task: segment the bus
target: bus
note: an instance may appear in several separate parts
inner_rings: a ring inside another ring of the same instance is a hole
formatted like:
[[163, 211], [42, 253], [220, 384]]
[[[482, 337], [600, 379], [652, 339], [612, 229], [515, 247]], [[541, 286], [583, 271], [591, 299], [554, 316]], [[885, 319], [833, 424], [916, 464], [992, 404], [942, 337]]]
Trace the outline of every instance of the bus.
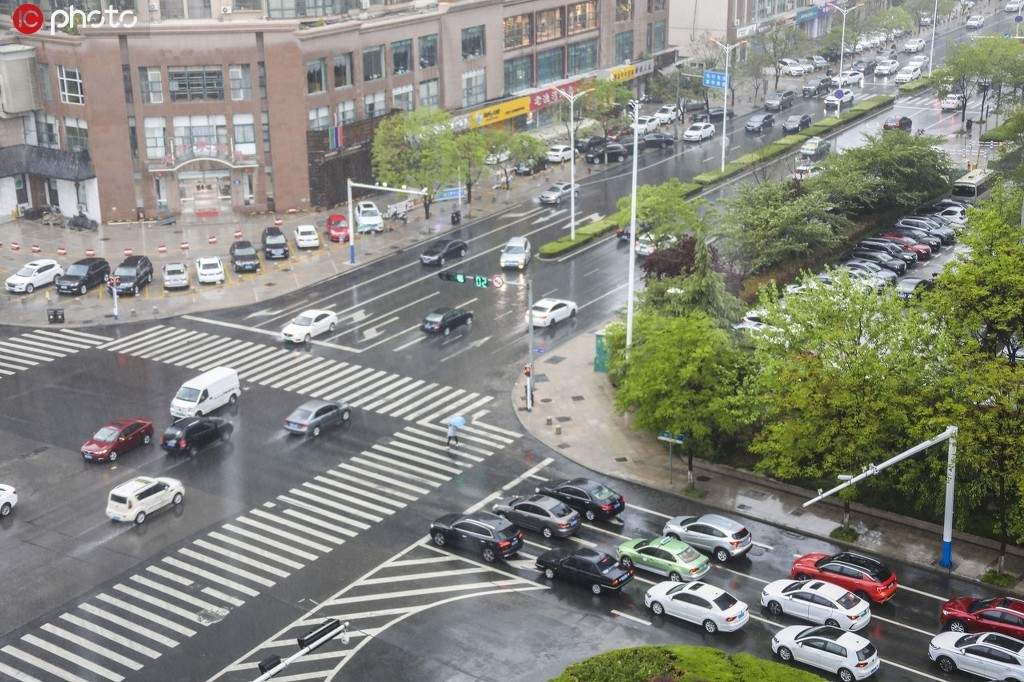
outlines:
[[985, 194], [998, 181], [998, 173], [992, 170], [984, 169], [974, 169], [953, 183], [952, 197], [972, 204]]

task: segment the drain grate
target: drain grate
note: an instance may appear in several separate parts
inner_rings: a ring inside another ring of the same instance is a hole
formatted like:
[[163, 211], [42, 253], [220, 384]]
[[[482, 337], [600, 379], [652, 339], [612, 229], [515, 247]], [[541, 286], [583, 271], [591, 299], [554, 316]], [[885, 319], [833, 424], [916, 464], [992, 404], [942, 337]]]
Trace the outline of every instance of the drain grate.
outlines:
[[791, 512], [791, 515], [798, 517], [803, 515], [805, 512], [805, 510], [801, 508], [797, 508]]
[[571, 421], [571, 417], [565, 416], [557, 416], [559, 417], [555, 417], [556, 421], [563, 423], [570, 421]]
[[627, 462], [629, 458], [625, 457], [616, 457], [615, 460], [617, 462]]
[[743, 511], [747, 511], [751, 509], [751, 507], [745, 504], [738, 504], [736, 509]]
[[751, 489], [743, 492], [744, 496], [757, 500], [761, 500], [766, 499], [767, 493], [761, 490]]
[[568, 449], [571, 445], [567, 443], [560, 443], [557, 447], [560, 449]]
[[577, 402], [584, 401], [585, 397], [581, 395], [573, 395], [575, 396], [571, 396], [572, 401]]
[[540, 399], [540, 402], [544, 403], [548, 403], [552, 402], [552, 399], [550, 398], [544, 398]]
[[538, 374], [534, 376], [534, 383], [540, 383], [549, 382], [549, 378], [544, 374]]
[[712, 480], [711, 477], [704, 475], [699, 475], [695, 478], [700, 482], [707, 482], [711, 480]]
[[276, 283], [274, 282], [267, 282], [263, 285], [266, 287], [272, 287], [276, 285]]
[[556, 364], [560, 363], [566, 359], [565, 357], [561, 356], [549, 356], [545, 362], [552, 364]]

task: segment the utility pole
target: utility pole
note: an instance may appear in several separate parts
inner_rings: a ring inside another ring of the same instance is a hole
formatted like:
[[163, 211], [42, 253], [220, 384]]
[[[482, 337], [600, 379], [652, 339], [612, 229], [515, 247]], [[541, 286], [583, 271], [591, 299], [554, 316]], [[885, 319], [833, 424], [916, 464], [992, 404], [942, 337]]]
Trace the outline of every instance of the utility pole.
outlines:
[[838, 76], [842, 77], [845, 53], [845, 31], [847, 15], [861, 6], [860, 4], [854, 6], [849, 8], [844, 8], [832, 3], [828, 3], [829, 6], [841, 13], [843, 17], [841, 37], [840, 62]]
[[635, 289], [635, 266], [636, 256], [635, 251], [637, 227], [636, 223], [637, 205], [638, 145], [638, 121], [640, 114], [640, 102], [636, 100], [630, 100], [629, 105], [632, 109], [633, 144], [632, 165], [631, 194], [628, 271], [627, 294], [626, 352], [631, 348], [633, 327]]
[[721, 161], [720, 170], [724, 173], [726, 162], [726, 158], [727, 138], [726, 129], [728, 106], [730, 58], [732, 50], [742, 45], [745, 41], [729, 44], [723, 43], [711, 37], [712, 42], [725, 50], [725, 82], [723, 85], [723, 110], [721, 124]]
[[568, 100], [570, 107], [570, 123], [569, 127], [571, 156], [570, 161], [570, 239], [575, 241], [576, 221], [576, 205], [575, 160], [576, 151], [574, 142], [575, 132], [575, 126], [574, 105], [576, 100], [592, 91], [592, 88], [587, 90], [576, 92], [571, 94], [557, 87], [552, 87], [559, 95]]
[[934, 53], [937, 25], [937, 18], [938, 0], [935, 0], [933, 11], [932, 24], [932, 30], [929, 59], [928, 68], [928, 77], [932, 76]]

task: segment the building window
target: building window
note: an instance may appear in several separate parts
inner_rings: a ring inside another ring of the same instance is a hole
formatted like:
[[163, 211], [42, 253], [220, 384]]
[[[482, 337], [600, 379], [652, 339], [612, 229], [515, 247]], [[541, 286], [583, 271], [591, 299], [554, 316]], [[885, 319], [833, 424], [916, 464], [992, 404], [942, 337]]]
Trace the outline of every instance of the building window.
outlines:
[[139, 157], [139, 151], [137, 141], [137, 129], [135, 116], [129, 114], [128, 119], [129, 139], [131, 158], [136, 161]]
[[363, 65], [364, 81], [371, 81], [379, 79], [384, 76], [384, 45], [363, 50]]
[[347, 125], [355, 122], [356, 118], [355, 105], [355, 100], [349, 100], [338, 103], [337, 110], [336, 120], [339, 125]]
[[633, 0], [615, 0], [616, 4], [615, 13], [615, 21], [623, 21], [630, 20], [633, 15]]
[[437, 33], [431, 35], [423, 36], [418, 39], [419, 57], [419, 65], [422, 69], [436, 66], [437, 62]]
[[36, 74], [41, 98], [44, 102], [48, 102], [52, 100], [52, 89], [50, 79], [50, 74], [48, 64], [38, 63], [36, 65], [37, 70]]
[[419, 84], [419, 95], [420, 105], [424, 107], [435, 107], [439, 106], [439, 82], [437, 78], [423, 81]]
[[352, 72], [352, 53], [346, 53], [334, 56], [333, 65], [334, 88], [339, 88], [351, 86], [353, 81]]
[[160, 15], [162, 19], [173, 19], [184, 18], [184, 3], [180, 0], [160, 0]]
[[364, 111], [366, 118], [370, 119], [383, 116], [387, 113], [386, 109], [385, 94], [384, 90], [364, 96]]
[[159, 104], [163, 102], [162, 78], [160, 67], [144, 67], [139, 67], [139, 72], [140, 90], [142, 102], [146, 104]]
[[263, 147], [264, 155], [268, 154], [271, 150], [270, 123], [269, 120], [269, 111], [261, 111], [261, 123], [263, 139]]
[[537, 12], [536, 29], [536, 42], [539, 43], [561, 38], [564, 34], [564, 11], [562, 7]]
[[394, 75], [400, 75], [412, 71], [412, 39], [407, 39], [391, 43], [392, 70]]
[[308, 129], [312, 131], [323, 130], [327, 129], [330, 125], [329, 107], [324, 106], [311, 109], [308, 113]]
[[59, 148], [59, 141], [57, 127], [57, 121], [54, 116], [41, 113], [37, 110], [35, 114], [36, 142], [39, 146], [43, 146], [51, 148]]
[[307, 94], [314, 94], [326, 91], [326, 63], [324, 59], [319, 59], [306, 63], [307, 75]]
[[666, 45], [666, 21], [663, 20], [648, 24], [648, 36], [647, 47], [649, 53], [655, 53], [664, 49]]
[[187, 0], [187, 9], [189, 18], [209, 18], [212, 16], [211, 9], [211, 4], [210, 0]]
[[409, 85], [399, 86], [395, 87], [392, 92], [394, 108], [406, 111], [412, 111], [414, 108], [414, 90], [413, 85]]
[[648, 0], [648, 12], [656, 12], [663, 11], [666, 6], [666, 0]]
[[256, 152], [254, 119], [253, 115], [249, 113], [243, 114], [234, 114], [232, 118], [234, 147], [235, 153], [245, 156], [255, 156]]
[[597, 4], [596, 0], [586, 0], [585, 2], [581, 2], [569, 5], [567, 13], [567, 31], [570, 35], [598, 28], [598, 23]]
[[168, 67], [168, 82], [171, 101], [219, 101], [224, 99], [223, 68], [215, 64], [208, 66]]
[[533, 18], [531, 14], [516, 15], [518, 16], [506, 17], [504, 20], [504, 48], [508, 50], [531, 45], [533, 38]]
[[258, 62], [258, 83], [261, 101], [267, 99], [267, 82], [265, 62]]
[[85, 99], [84, 88], [80, 73], [77, 68], [58, 65], [58, 75], [60, 99], [62, 103], [84, 105]]
[[127, 104], [133, 104], [133, 91], [131, 75], [131, 69], [130, 65], [124, 64], [122, 66], [122, 76], [125, 100]]
[[229, 149], [228, 129], [225, 115], [192, 115], [173, 117], [175, 155], [184, 158], [198, 156], [213, 156], [224, 157], [228, 155]]
[[462, 55], [463, 59], [467, 59], [479, 57], [485, 54], [485, 26], [480, 25], [462, 29]]
[[146, 146], [146, 158], [150, 160], [163, 160], [166, 154], [165, 147], [165, 119], [161, 117], [146, 117], [144, 120], [144, 126]]
[[528, 89], [532, 86], [532, 57], [526, 56], [504, 61], [504, 95], [510, 95]]
[[568, 75], [572, 76], [596, 69], [598, 65], [598, 39], [595, 39], [568, 45]]
[[476, 69], [463, 73], [463, 107], [473, 106], [484, 102], [486, 98], [485, 75], [485, 69]]
[[229, 77], [231, 93], [231, 99], [234, 101], [243, 101], [251, 99], [251, 78], [250, 65], [246, 64], [235, 64], [229, 66]]
[[565, 77], [564, 66], [564, 48], [558, 47], [537, 53], [537, 79], [538, 85], [543, 85], [561, 79]]
[[622, 64], [633, 58], [633, 33], [631, 30], [615, 34], [615, 64]]

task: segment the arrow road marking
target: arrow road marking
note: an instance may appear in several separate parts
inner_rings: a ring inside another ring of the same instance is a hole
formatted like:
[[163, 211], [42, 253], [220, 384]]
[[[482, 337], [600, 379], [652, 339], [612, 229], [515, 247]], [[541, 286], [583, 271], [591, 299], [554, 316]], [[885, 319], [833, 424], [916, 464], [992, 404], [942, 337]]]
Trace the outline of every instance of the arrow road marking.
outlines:
[[276, 315], [281, 313], [284, 309], [275, 309], [273, 310], [259, 311], [251, 313], [244, 318], [248, 319], [256, 317], [266, 317]]

